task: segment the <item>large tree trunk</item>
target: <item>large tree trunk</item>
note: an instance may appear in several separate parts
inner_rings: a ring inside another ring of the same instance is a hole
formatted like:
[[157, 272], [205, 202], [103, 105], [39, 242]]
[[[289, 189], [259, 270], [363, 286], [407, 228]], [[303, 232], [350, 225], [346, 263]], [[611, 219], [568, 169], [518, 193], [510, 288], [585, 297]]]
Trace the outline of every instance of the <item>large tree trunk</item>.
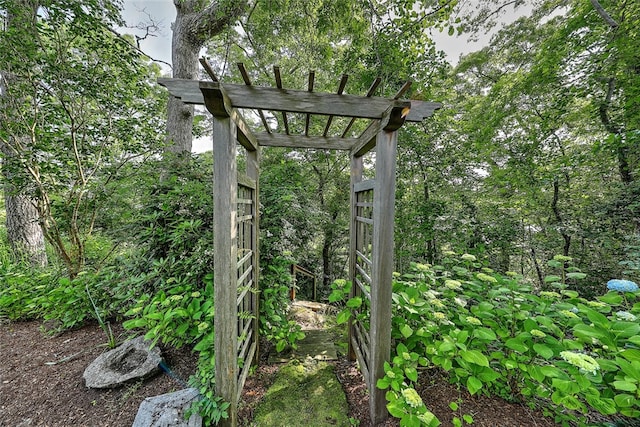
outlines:
[[10, 243], [15, 257], [19, 259], [26, 259], [33, 267], [45, 267], [47, 264], [47, 257], [45, 249], [45, 242], [41, 226], [40, 226], [38, 213], [30, 198], [23, 194], [12, 194], [10, 185], [6, 185], [5, 192], [6, 222], [8, 237]]
[[[198, 57], [201, 49], [206, 41], [223, 31], [226, 26], [234, 21], [245, 9], [247, 2], [235, 0], [219, 1], [209, 4], [200, 0], [173, 0], [177, 13], [175, 22], [173, 24], [172, 48], [173, 78], [198, 79]], [[166, 150], [169, 153], [183, 154], [192, 152], [192, 132], [194, 109], [193, 105], [186, 105], [176, 98], [170, 97], [168, 104], [167, 130], [168, 144]]]
[[[35, 205], [29, 196], [23, 192], [12, 183], [12, 175], [16, 175], [12, 168], [18, 166], [11, 160], [16, 156], [9, 146], [11, 142], [0, 140], [0, 151], [4, 156], [2, 172], [5, 183], [4, 188], [6, 216], [6, 224], [9, 242], [16, 259], [27, 260], [33, 267], [45, 267], [47, 263], [44, 234], [39, 221], [39, 216]], [[15, 3], [16, 8], [9, 12], [6, 18], [6, 29], [10, 31], [12, 27], [27, 27], [32, 28], [36, 18], [37, 2], [23, 0]], [[0, 108], [6, 108], [8, 103], [3, 102], [3, 96], [12, 96], [7, 93], [12, 77], [8, 72], [0, 70]], [[36, 36], [34, 27], [34, 38]]]

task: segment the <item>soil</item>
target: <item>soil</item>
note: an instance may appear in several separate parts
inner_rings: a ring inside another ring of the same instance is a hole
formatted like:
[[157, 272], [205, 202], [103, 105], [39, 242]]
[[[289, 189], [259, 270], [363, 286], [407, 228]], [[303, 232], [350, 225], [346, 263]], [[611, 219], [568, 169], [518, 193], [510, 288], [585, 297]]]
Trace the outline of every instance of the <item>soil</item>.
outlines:
[[[187, 348], [178, 349], [162, 347], [163, 357], [173, 372], [173, 378], [163, 373], [144, 381], [134, 382], [118, 389], [102, 390], [87, 389], [82, 378], [83, 371], [98, 355], [107, 350], [106, 336], [96, 323], [55, 336], [48, 336], [42, 332], [42, 323], [37, 321], [21, 322], [0, 322], [0, 427], [25, 427], [30, 426], [65, 427], [71, 426], [118, 427], [131, 425], [143, 398], [183, 389], [185, 381], [195, 372], [197, 357]], [[435, 370], [423, 376], [418, 390], [426, 404], [438, 417], [445, 427], [452, 426], [452, 416], [473, 415], [473, 426], [501, 427], [526, 426], [552, 427], [555, 423], [522, 405], [508, 403], [500, 399], [472, 396], [450, 384]], [[341, 357], [335, 364], [336, 374], [346, 394], [349, 405], [349, 416], [355, 424], [364, 427], [371, 425], [368, 412], [368, 397], [362, 376], [354, 364]], [[263, 363], [245, 383], [239, 411], [240, 425], [249, 425], [254, 411], [268, 388], [273, 382], [280, 365]], [[129, 335], [119, 327], [115, 327], [114, 332], [122, 341]], [[450, 402], [458, 402], [461, 406], [455, 415], [449, 407]], [[382, 426], [399, 426], [398, 420], [390, 419]]]

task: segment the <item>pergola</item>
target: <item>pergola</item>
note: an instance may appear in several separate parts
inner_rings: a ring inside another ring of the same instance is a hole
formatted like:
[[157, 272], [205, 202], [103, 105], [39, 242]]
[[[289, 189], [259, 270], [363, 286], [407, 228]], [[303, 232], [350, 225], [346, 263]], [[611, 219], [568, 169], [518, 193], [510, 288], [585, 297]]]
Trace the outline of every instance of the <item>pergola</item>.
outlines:
[[[397, 130], [406, 122], [419, 122], [432, 115], [442, 104], [401, 98], [412, 84], [407, 81], [392, 99], [373, 96], [381, 80], [377, 77], [365, 96], [343, 94], [349, 76], [343, 74], [336, 93], [314, 93], [315, 72], [309, 72], [307, 91], [283, 89], [279, 67], [274, 67], [275, 88], [253, 86], [243, 64], [238, 63], [245, 85], [221, 84], [207, 61], [201, 58], [201, 63], [212, 81], [202, 81], [164, 78], [157, 81], [185, 103], [205, 105], [213, 117], [214, 185], [214, 293], [215, 305], [214, 330], [216, 394], [230, 403], [228, 425], [237, 426], [237, 404], [251, 365], [258, 360], [258, 307], [259, 155], [261, 146], [343, 150], [349, 151], [351, 167], [350, 202], [350, 239], [349, 273], [352, 284], [351, 296], [361, 296], [370, 311], [370, 319], [351, 321], [349, 325], [349, 356], [351, 360], [357, 359], [369, 390], [371, 419], [376, 425], [387, 417], [384, 391], [376, 388], [376, 381], [384, 375], [384, 362], [390, 360], [394, 237], [394, 212], [397, 141]], [[245, 109], [257, 111], [265, 129], [261, 132], [253, 132], [240, 111]], [[363, 156], [375, 149], [375, 179], [363, 180]], [[326, 125], [322, 135], [309, 135], [309, 125], [312, 115], [326, 116]], [[305, 129], [303, 134], [291, 134], [288, 119], [293, 113], [305, 116]], [[339, 136], [330, 136], [329, 131], [335, 116], [348, 118], [348, 124]], [[352, 126], [357, 119], [369, 120], [369, 125], [359, 137], [349, 136]], [[246, 151], [246, 170], [238, 172], [236, 154], [238, 142]], [[282, 117], [282, 132], [278, 133], [269, 127], [265, 113]]]

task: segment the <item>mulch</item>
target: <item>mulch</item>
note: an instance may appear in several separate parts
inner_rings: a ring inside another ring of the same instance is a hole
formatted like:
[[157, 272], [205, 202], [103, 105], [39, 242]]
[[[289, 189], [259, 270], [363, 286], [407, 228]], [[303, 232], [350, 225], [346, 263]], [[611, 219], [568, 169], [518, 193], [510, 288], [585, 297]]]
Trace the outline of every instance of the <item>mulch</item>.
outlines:
[[[9, 322], [0, 320], [0, 421], [0, 427], [60, 426], [123, 427], [132, 424], [141, 402], [144, 398], [178, 390], [183, 388], [179, 381], [162, 373], [144, 381], [134, 382], [117, 389], [95, 390], [85, 387], [82, 375], [84, 370], [98, 355], [107, 350], [106, 336], [97, 324], [92, 324], [54, 336], [43, 333], [41, 321]], [[473, 425], [483, 427], [556, 426], [551, 420], [523, 405], [510, 403], [501, 399], [470, 395], [451, 384], [440, 374], [434, 371], [427, 375], [422, 375], [418, 390], [428, 407], [438, 416], [444, 427], [454, 426], [452, 420], [454, 415], [470, 414], [474, 420]], [[336, 374], [346, 394], [349, 405], [349, 416], [363, 427], [370, 426], [368, 395], [362, 376], [355, 365], [342, 356], [335, 363]], [[274, 381], [279, 365], [264, 363], [247, 379], [239, 409], [240, 425], [250, 425], [253, 412], [268, 388]], [[187, 348], [177, 349], [161, 346], [165, 360], [177, 377], [185, 381], [196, 371], [197, 357]], [[113, 332], [122, 339], [127, 338], [129, 333], [116, 325]], [[398, 419], [388, 419], [382, 426], [399, 426]], [[460, 408], [456, 414], [448, 407], [451, 402], [459, 402]]]

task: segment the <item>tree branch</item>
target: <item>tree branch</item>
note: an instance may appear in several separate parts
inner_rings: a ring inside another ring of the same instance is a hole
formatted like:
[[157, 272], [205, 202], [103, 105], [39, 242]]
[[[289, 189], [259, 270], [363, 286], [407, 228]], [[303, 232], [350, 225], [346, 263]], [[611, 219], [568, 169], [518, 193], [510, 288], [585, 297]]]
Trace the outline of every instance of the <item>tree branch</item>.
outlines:
[[606, 11], [599, 2], [598, 0], [590, 0], [591, 3], [594, 8], [597, 12], [611, 28], [616, 29], [617, 29], [619, 25]]

